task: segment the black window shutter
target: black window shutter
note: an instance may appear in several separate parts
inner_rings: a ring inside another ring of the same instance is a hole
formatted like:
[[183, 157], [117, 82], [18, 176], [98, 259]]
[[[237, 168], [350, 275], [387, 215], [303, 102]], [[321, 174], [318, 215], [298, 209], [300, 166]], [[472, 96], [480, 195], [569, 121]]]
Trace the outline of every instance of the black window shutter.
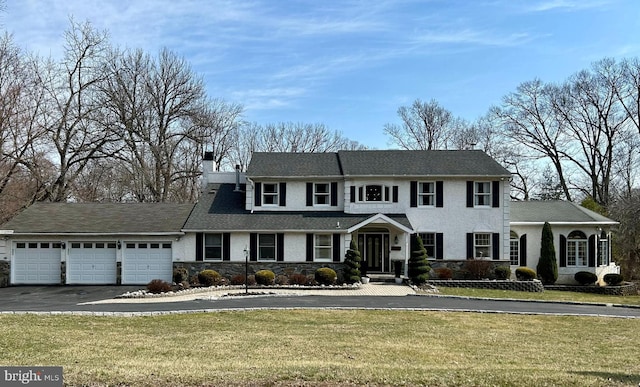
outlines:
[[262, 183], [257, 182], [256, 184], [255, 182], [255, 198], [254, 203], [255, 201], [255, 206], [261, 206], [262, 192]]
[[384, 196], [383, 201], [389, 201], [390, 194], [388, 185], [387, 187], [386, 185], [384, 188]]
[[279, 233], [275, 235], [277, 236], [276, 246], [276, 260], [279, 261], [284, 261], [284, 235], [283, 233]]
[[314, 259], [314, 234], [306, 234], [306, 261], [311, 263]]
[[203, 233], [196, 233], [196, 261], [203, 261], [204, 255], [204, 245], [203, 241], [204, 237], [203, 238]]
[[493, 181], [492, 188], [492, 207], [496, 208], [500, 207], [500, 181]]
[[501, 258], [500, 255], [500, 247], [501, 237], [500, 239], [501, 234], [499, 233], [493, 233], [492, 236], [492, 251], [493, 249], [492, 255], [492, 259], [494, 260], [498, 260]]
[[313, 183], [306, 183], [306, 206], [313, 206]]
[[255, 233], [250, 233], [250, 261], [257, 261], [258, 253], [258, 235]]
[[336, 233], [334, 234], [333, 235], [333, 261], [336, 262], [340, 262], [341, 260], [341, 234]]
[[410, 207], [417, 207], [417, 203], [418, 193], [417, 194], [418, 186], [417, 181], [411, 181], [410, 184]]
[[356, 187], [354, 186], [350, 186], [350, 201], [351, 203], [355, 203], [356, 201]]
[[440, 207], [439, 208], [443, 207], [443, 181], [436, 181], [436, 207]]
[[332, 182], [330, 186], [330, 201], [331, 201], [330, 205], [333, 206], [337, 206], [338, 204], [338, 183], [336, 182]]
[[363, 196], [364, 196], [363, 194], [364, 188], [362, 187], [358, 187], [358, 201], [362, 202], [363, 200]]
[[472, 233], [467, 233], [467, 259], [473, 259], [475, 258], [474, 253], [474, 234]]
[[467, 181], [467, 200], [466, 207], [474, 207], [474, 182], [472, 181]]
[[436, 233], [436, 245], [435, 258], [441, 260], [439, 259], [443, 259], [443, 233]]
[[596, 239], [595, 235], [591, 235], [588, 239], [588, 266], [591, 267], [596, 267]]
[[520, 247], [519, 245], [520, 253], [520, 261], [519, 265], [522, 266], [527, 266], [527, 238], [526, 234], [520, 237]]
[[392, 185], [392, 202], [394, 203], [398, 203], [399, 199], [398, 186], [394, 185], [393, 187]]
[[282, 182], [279, 185], [279, 191], [280, 189], [279, 196], [279, 206], [283, 206], [282, 207], [286, 206], [286, 183]]
[[566, 249], [567, 245], [567, 240], [565, 236], [564, 235], [560, 235], [560, 267], [566, 267], [567, 265]]
[[230, 261], [230, 233], [223, 233], [223, 261]]

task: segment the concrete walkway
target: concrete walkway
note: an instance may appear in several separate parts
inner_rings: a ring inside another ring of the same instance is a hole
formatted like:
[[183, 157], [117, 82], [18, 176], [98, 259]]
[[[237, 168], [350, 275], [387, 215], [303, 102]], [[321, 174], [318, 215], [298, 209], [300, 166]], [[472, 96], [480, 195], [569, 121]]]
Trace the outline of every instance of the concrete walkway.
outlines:
[[249, 289], [249, 295], [244, 295], [246, 289], [242, 288], [228, 289], [230, 288], [197, 289], [192, 292], [188, 291], [178, 293], [170, 295], [159, 295], [137, 298], [117, 298], [100, 300], [81, 304], [81, 305], [104, 304], [150, 303], [173, 302], [200, 300], [215, 300], [235, 296], [242, 297], [283, 296], [302, 296], [306, 295], [327, 296], [405, 296], [415, 294], [415, 291], [407, 285], [401, 284], [376, 282], [374, 283], [364, 284], [357, 288], [347, 289], [293, 289], [289, 288], [283, 289], [259, 289]]

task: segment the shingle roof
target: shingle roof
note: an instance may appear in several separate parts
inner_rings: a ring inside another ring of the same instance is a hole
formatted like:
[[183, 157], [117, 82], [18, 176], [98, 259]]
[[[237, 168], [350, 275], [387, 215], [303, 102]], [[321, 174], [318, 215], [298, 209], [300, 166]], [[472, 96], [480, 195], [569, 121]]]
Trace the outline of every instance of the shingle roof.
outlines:
[[[342, 212], [314, 211], [286, 212], [274, 211], [252, 212], [244, 210], [245, 192], [234, 192], [234, 184], [210, 184], [196, 205], [184, 227], [185, 231], [291, 231], [343, 231], [368, 219], [375, 214], [346, 214]], [[385, 214], [391, 219], [407, 227], [412, 228], [405, 214]]]
[[578, 205], [567, 201], [515, 201], [510, 203], [510, 219], [511, 223], [542, 223], [546, 222], [553, 223], [588, 223], [611, 224], [618, 224], [613, 220]]
[[293, 177], [348, 176], [503, 176], [510, 176], [510, 172], [485, 153], [479, 150], [466, 151], [462, 150], [433, 150], [429, 151], [397, 150], [360, 150], [356, 151], [340, 151], [336, 153], [254, 153], [247, 171], [247, 177]]
[[135, 234], [146, 233], [153, 234], [180, 233], [186, 219], [193, 208], [194, 204], [156, 203], [35, 203], [0, 227], [6, 230], [14, 230], [14, 233], [56, 233], [60, 234], [75, 233]]
[[252, 155], [251, 161], [247, 169], [247, 175], [251, 177], [306, 177], [329, 176], [339, 176], [342, 174], [337, 153], [265, 153], [257, 152]]
[[369, 151], [342, 151], [338, 152], [345, 176], [369, 176], [373, 175], [388, 176], [510, 176], [510, 172], [481, 150], [432, 150], [428, 151], [414, 150], [371, 150]]

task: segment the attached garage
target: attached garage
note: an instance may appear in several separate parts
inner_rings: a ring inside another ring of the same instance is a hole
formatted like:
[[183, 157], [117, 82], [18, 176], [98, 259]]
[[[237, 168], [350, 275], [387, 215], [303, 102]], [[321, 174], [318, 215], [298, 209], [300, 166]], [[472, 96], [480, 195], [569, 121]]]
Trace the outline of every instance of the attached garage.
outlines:
[[13, 261], [11, 265], [12, 275], [11, 284], [61, 284], [61, 242], [15, 242], [13, 246], [14, 250]]
[[67, 273], [66, 284], [115, 284], [117, 280], [116, 245], [116, 241], [112, 242], [71, 242], [67, 262]]
[[145, 284], [149, 283], [152, 279], [161, 279], [168, 282], [172, 281], [173, 272], [172, 253], [172, 246], [171, 242], [126, 242], [124, 245], [122, 261], [122, 284], [132, 285]]

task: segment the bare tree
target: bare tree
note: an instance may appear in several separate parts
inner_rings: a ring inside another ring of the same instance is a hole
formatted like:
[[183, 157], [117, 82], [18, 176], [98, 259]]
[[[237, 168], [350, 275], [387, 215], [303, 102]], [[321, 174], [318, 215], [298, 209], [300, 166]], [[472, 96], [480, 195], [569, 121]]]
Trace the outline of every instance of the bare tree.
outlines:
[[385, 124], [384, 128], [384, 132], [391, 137], [391, 142], [403, 149], [423, 150], [442, 149], [447, 149], [452, 131], [450, 127], [454, 120], [453, 116], [450, 111], [442, 107], [437, 101], [433, 99], [429, 102], [423, 102], [417, 98], [410, 107], [403, 106], [399, 108], [397, 112], [402, 122], [400, 125], [396, 124]]
[[71, 186], [76, 178], [92, 160], [114, 156], [114, 149], [108, 147], [119, 139], [112, 130], [105, 130], [96, 123], [100, 121], [101, 108], [97, 101], [97, 93], [99, 86], [109, 75], [105, 70], [105, 58], [109, 45], [106, 32], [97, 32], [89, 23], [79, 24], [72, 20], [70, 28], [65, 33], [66, 42], [64, 60], [57, 66], [50, 61], [40, 64], [37, 74], [46, 92], [46, 102], [38, 121], [47, 134], [47, 138], [51, 147], [50, 151], [55, 155], [56, 175], [51, 186], [47, 189], [46, 199], [54, 201], [65, 201], [71, 197]]
[[570, 201], [572, 196], [564, 165], [566, 159], [565, 150], [569, 146], [563, 131], [563, 122], [559, 119], [554, 107], [553, 102], [559, 90], [555, 87], [543, 84], [539, 79], [520, 84], [515, 92], [509, 94], [503, 98], [502, 106], [493, 108], [492, 113], [499, 119], [500, 125], [505, 136], [513, 141], [514, 146], [521, 146], [526, 148], [531, 154], [521, 156], [532, 158], [545, 158], [551, 162], [565, 197]]
[[615, 259], [621, 267], [626, 279], [630, 280], [640, 278], [640, 190], [634, 189], [629, 193], [613, 199], [609, 207], [609, 216], [621, 222], [616, 231], [616, 238], [614, 238], [614, 252], [616, 255]]

